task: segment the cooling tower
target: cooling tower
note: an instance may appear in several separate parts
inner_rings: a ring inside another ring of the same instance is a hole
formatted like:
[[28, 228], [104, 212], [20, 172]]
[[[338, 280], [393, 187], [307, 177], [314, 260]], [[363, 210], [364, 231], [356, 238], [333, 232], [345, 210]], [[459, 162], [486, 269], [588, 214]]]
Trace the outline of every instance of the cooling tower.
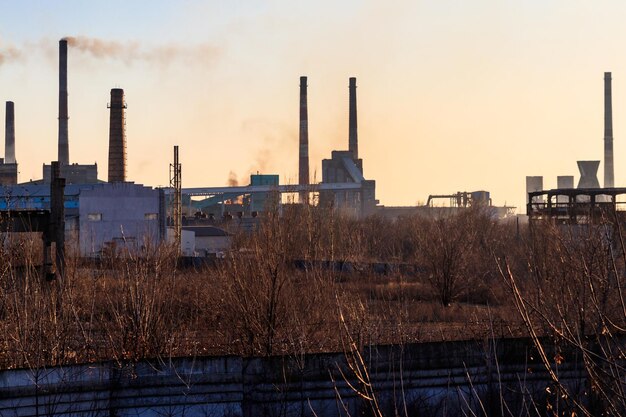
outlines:
[[[557, 189], [574, 189], [574, 176], [557, 176]], [[569, 203], [569, 197], [565, 195], [557, 195], [557, 203]]]
[[605, 72], [604, 75], [604, 188], [614, 188], [614, 169], [613, 146], [612, 112], [612, 97], [611, 76], [611, 72]]
[[14, 103], [8, 100], [6, 103], [5, 136], [5, 157], [4, 162], [7, 164], [12, 164], [16, 163], [15, 150], [15, 131], [14, 108]]
[[[526, 202], [529, 203], [528, 197], [528, 193], [538, 191], [543, 191], [543, 176], [526, 176]], [[535, 197], [533, 202], [539, 202], [540, 197]]]
[[599, 182], [597, 178], [597, 172], [600, 162], [601, 161], [577, 161], [577, 162], [581, 176], [577, 188], [600, 188]]
[[349, 80], [349, 151], [353, 154], [353, 158], [355, 161], [358, 160], [358, 140], [357, 117], [356, 77], [350, 77]]
[[125, 114], [126, 104], [124, 101], [124, 90], [119, 88], [111, 89], [111, 100], [109, 104], [110, 114], [109, 152], [108, 171], [108, 182], [122, 182], [126, 181], [126, 145], [125, 122]]
[[69, 165], [69, 160], [68, 126], [68, 101], [67, 78], [67, 40], [62, 38], [59, 42], [59, 104], [58, 127], [58, 162], [62, 165]]
[[560, 189], [573, 189], [574, 187], [574, 176], [568, 176], [557, 176], [557, 188]]

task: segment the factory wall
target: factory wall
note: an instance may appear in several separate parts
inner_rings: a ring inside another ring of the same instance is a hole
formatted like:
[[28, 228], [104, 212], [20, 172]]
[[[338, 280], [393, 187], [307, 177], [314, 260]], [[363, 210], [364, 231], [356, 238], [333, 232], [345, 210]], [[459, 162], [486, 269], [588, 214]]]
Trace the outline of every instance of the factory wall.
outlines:
[[[66, 179], [66, 184], [94, 184], [98, 183], [97, 174], [98, 176], [97, 164], [71, 164], [61, 166], [61, 177]], [[44, 164], [42, 173], [43, 183], [48, 184], [51, 182], [51, 165]]]
[[203, 252], [200, 254], [214, 254], [219, 252], [223, 252], [229, 249], [232, 243], [232, 236], [196, 236], [195, 241], [196, 252]]
[[[186, 256], [196, 256], [196, 237], [194, 232], [187, 230], [183, 229], [181, 232], [181, 255]], [[167, 236], [167, 243], [171, 245], [175, 243], [175, 235], [173, 227], [168, 227], [166, 232]]]
[[158, 245], [160, 238], [160, 229], [159, 190], [154, 189], [130, 183], [115, 183], [89, 190], [83, 190], [79, 197], [79, 243], [80, 251], [83, 256], [95, 256], [108, 249], [117, 250], [124, 248], [135, 251], [140, 251], [144, 248]]
[[0, 158], [0, 185], [13, 185], [17, 184], [17, 179], [18, 169], [16, 163], [4, 163]]

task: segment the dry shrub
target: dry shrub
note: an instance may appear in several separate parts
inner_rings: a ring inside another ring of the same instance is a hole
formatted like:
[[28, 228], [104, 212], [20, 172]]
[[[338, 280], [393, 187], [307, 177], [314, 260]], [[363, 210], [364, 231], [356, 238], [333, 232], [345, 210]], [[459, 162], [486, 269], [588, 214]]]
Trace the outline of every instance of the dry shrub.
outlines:
[[[525, 325], [527, 332], [533, 339], [546, 369], [550, 373], [555, 390], [555, 398], [560, 398], [564, 405], [561, 409], [576, 415], [623, 415], [626, 411], [624, 359], [626, 355], [624, 348], [624, 331], [626, 327], [626, 303], [623, 292], [626, 257], [626, 251], [620, 225], [609, 223], [559, 226], [546, 222], [537, 222], [531, 225], [530, 232], [525, 240], [526, 246], [525, 257], [517, 262], [525, 263], [526, 269], [513, 261], [501, 263], [503, 277], [509, 286], [512, 301]], [[552, 371], [562, 360], [574, 360], [580, 358], [585, 371], [588, 385], [583, 396], [575, 392]], [[546, 339], [540, 337], [549, 334], [557, 347], [554, 357], [547, 355]]]
[[104, 336], [114, 359], [119, 361], [136, 360], [147, 357], [165, 354], [172, 351], [176, 344], [175, 336], [180, 324], [180, 310], [177, 309], [172, 296], [176, 287], [180, 285], [176, 271], [176, 258], [171, 247], [163, 246], [149, 248], [139, 254], [128, 252], [108, 263], [110, 278], [98, 280], [100, 284], [96, 290], [99, 295], [105, 297], [105, 309], [98, 319], [103, 325]]
[[487, 212], [479, 207], [475, 207], [447, 217], [431, 218], [422, 218], [417, 225], [415, 238], [417, 242], [418, 252], [417, 258], [419, 263], [425, 266], [428, 270], [427, 279], [443, 305], [449, 305], [471, 289], [489, 280], [495, 271], [492, 256], [494, 248], [493, 243], [496, 239], [496, 225]]
[[[328, 273], [316, 268], [299, 272], [294, 269], [291, 262], [296, 255], [315, 257], [319, 249], [313, 244], [317, 238], [310, 234], [297, 235], [303, 230], [295, 224], [304, 224], [299, 216], [279, 217], [278, 210], [270, 210], [266, 212], [258, 230], [251, 234], [236, 240], [236, 245], [228, 260], [219, 267], [219, 283], [222, 313], [230, 328], [229, 336], [233, 344], [237, 344], [240, 353], [249, 355], [254, 354], [268, 355], [293, 351], [303, 351], [319, 349], [320, 335], [328, 323], [324, 308], [333, 305], [335, 297], [333, 280]], [[296, 245], [297, 240], [304, 244]]]
[[46, 282], [42, 277], [42, 271], [37, 266], [41, 261], [42, 244], [30, 236], [3, 234], [0, 246], [0, 295], [2, 315], [0, 321], [0, 340], [4, 348], [0, 356], [0, 360], [8, 367], [23, 366], [36, 368], [49, 364], [59, 364], [74, 360], [78, 357], [77, 346], [73, 338], [74, 328], [69, 310], [64, 308], [67, 297], [64, 284], [57, 282]]
[[[358, 220], [324, 208], [294, 205], [263, 212], [257, 231], [236, 234], [229, 257], [216, 266], [198, 270], [177, 268], [171, 249], [165, 246], [145, 249], [142, 253], [109, 254], [98, 262], [85, 262], [69, 245], [65, 278], [56, 282], [45, 282], [36, 266], [41, 262], [41, 239], [17, 240], [0, 246], [0, 342], [3, 348], [0, 357], [6, 367], [93, 361], [112, 358], [121, 362], [138, 360], [145, 357], [220, 354], [265, 355], [335, 350], [342, 347], [339, 332], [339, 310], [360, 343], [397, 343], [447, 337], [451, 334], [433, 327], [440, 324], [454, 329], [454, 337], [468, 337], [455, 332], [459, 319], [475, 313], [481, 321], [488, 320], [485, 311], [475, 312], [468, 306], [444, 308], [437, 288], [426, 274], [432, 269], [424, 268], [426, 245], [435, 240], [435, 221], [412, 217], [392, 221], [379, 217]], [[497, 226], [474, 212], [444, 220], [464, 223], [471, 232], [459, 235], [467, 249], [451, 300], [460, 302], [498, 304], [498, 287], [491, 282], [494, 263], [490, 247], [502, 253], [508, 245], [499, 243], [506, 235], [497, 231]], [[441, 258], [441, 245], [432, 247], [431, 258]], [[376, 261], [384, 273], [376, 273], [372, 265]], [[345, 272], [337, 270], [337, 265], [349, 265]], [[424, 337], [424, 323], [430, 328]]]

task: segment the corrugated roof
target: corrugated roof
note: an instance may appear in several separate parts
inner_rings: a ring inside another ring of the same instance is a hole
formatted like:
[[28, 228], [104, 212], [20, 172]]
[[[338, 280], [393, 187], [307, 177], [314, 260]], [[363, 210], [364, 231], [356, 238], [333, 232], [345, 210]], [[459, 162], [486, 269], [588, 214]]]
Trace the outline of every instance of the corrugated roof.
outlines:
[[[8, 196], [17, 198], [22, 197], [46, 197], [50, 196], [50, 184], [20, 184], [22, 185], [4, 186], [0, 186], [0, 196]], [[66, 186], [64, 192], [65, 196], [75, 196], [79, 195], [81, 190], [87, 189], [90, 190], [96, 187], [100, 187], [103, 185], [97, 184], [71, 184]]]

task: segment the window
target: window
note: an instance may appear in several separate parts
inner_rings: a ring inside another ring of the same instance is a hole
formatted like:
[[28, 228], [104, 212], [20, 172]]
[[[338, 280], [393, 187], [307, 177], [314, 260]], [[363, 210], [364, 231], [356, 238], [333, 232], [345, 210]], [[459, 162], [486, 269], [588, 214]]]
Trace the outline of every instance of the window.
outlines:
[[88, 221], [101, 221], [102, 219], [102, 213], [90, 213], [87, 215]]
[[145, 220], [157, 220], [158, 216], [157, 213], [146, 213], [145, 216]]

